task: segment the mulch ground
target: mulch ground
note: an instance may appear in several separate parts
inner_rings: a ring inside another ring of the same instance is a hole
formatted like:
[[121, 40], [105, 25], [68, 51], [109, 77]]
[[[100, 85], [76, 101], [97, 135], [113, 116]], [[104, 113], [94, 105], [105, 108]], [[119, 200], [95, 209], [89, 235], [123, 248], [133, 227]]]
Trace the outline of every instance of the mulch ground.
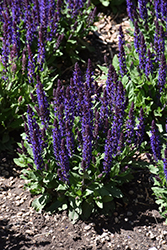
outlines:
[[[164, 219], [159, 214], [158, 209], [151, 191], [152, 177], [147, 169], [138, 169], [134, 175], [134, 179], [123, 186], [123, 192], [126, 198], [125, 200], [116, 200], [116, 206], [115, 210], [111, 216], [105, 216], [102, 214], [94, 215], [87, 221], [83, 221], [79, 220], [76, 224], [72, 224], [68, 218], [66, 212], [60, 213], [56, 213], [51, 215], [44, 212], [38, 213], [31, 208], [31, 203], [33, 198], [29, 192], [23, 188], [25, 181], [19, 178], [21, 169], [14, 164], [11, 156], [6, 153], [0, 154], [0, 250], [13, 250], [17, 249], [26, 250], [43, 249], [47, 250], [54, 249], [58, 250], [62, 249], [77, 250], [94, 250], [98, 249], [125, 250], [134, 250], [138, 249], [143, 250], [167, 250], [167, 226]], [[126, 29], [126, 25], [128, 25], [126, 14], [116, 16], [109, 12], [102, 21], [97, 23], [98, 33], [91, 34], [87, 37], [87, 41], [94, 47], [94, 53], [87, 52], [87, 58], [91, 59], [97, 75], [102, 74], [96, 65], [105, 65], [104, 58], [104, 54], [110, 63], [113, 56], [117, 51], [117, 46], [118, 24], [122, 23]], [[70, 69], [64, 75], [71, 74], [72, 70]]]

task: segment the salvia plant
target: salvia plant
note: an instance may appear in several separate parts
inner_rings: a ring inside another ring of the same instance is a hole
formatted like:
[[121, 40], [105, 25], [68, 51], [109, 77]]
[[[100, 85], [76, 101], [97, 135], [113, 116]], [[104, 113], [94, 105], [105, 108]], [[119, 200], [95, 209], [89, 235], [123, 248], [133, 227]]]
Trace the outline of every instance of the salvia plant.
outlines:
[[[166, 61], [167, 55], [166, 47], [167, 39], [167, 3], [163, 0], [161, 1], [157, 0], [153, 1], [149, 0], [146, 1], [142, 0], [139, 1], [127, 0], [127, 11], [130, 21], [131, 28], [128, 31], [132, 38], [133, 42], [126, 41], [120, 25], [118, 40], [119, 50], [118, 55], [115, 55], [112, 63], [116, 70], [126, 90], [126, 94], [128, 97], [130, 104], [133, 100], [135, 108], [139, 111], [141, 107], [144, 109], [147, 114], [147, 130], [149, 130], [149, 125], [154, 118], [157, 123], [165, 125], [165, 121], [163, 118], [164, 114], [165, 116], [167, 99], [166, 90], [166, 75], [167, 65]], [[108, 68], [100, 67], [107, 72]]]
[[[27, 1], [18, 0], [10, 1], [2, 0], [0, 4], [0, 74], [1, 78], [0, 83], [0, 134], [2, 135], [1, 142], [5, 142], [9, 139], [8, 134], [11, 131], [18, 128], [21, 122], [21, 115], [25, 110], [25, 105], [30, 102], [29, 94], [34, 91], [37, 76], [39, 75], [44, 85], [45, 89], [51, 89], [57, 76], [62, 72], [62, 68], [66, 68], [72, 66], [75, 62], [79, 60], [79, 51], [87, 46], [83, 39], [93, 27], [96, 14], [96, 9], [88, 0], [55, 0], [33, 0]], [[5, 150], [4, 144], [3, 149]]]
[[114, 203], [115, 199], [123, 197], [122, 189], [122, 185], [131, 179], [133, 170], [132, 157], [144, 145], [143, 139], [145, 124], [144, 112], [142, 107], [138, 118], [135, 115], [134, 103], [132, 101], [129, 112], [127, 109], [127, 100], [125, 94], [125, 90], [113, 66], [110, 65], [105, 86], [99, 86], [95, 81], [90, 59], [88, 62], [87, 70], [84, 76], [81, 73], [78, 62], [75, 65], [73, 76], [70, 81], [70, 85], [65, 88], [58, 79], [57, 86], [53, 92], [53, 100], [49, 102], [48, 97], [38, 76], [36, 83], [36, 92], [31, 94], [32, 102], [27, 108], [27, 115], [23, 116], [25, 133], [22, 134], [22, 139], [18, 149], [19, 158], [15, 159], [15, 163], [23, 168], [22, 173], [22, 178], [29, 180], [26, 186], [33, 194], [40, 195], [32, 202], [32, 206], [39, 210], [45, 209], [52, 212], [57, 211], [68, 210], [69, 218], [74, 222], [79, 218], [87, 219], [91, 214], [100, 210], [104, 213], [110, 213], [114, 208]]

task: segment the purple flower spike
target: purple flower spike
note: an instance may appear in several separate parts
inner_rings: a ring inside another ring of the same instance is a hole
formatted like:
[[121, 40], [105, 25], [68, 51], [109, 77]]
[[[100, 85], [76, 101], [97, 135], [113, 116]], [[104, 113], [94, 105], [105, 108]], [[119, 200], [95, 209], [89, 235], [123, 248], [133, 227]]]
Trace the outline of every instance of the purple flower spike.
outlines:
[[70, 126], [70, 122], [68, 121], [67, 120], [65, 124], [66, 134], [66, 139], [67, 149], [69, 157], [72, 157], [73, 156], [74, 148], [74, 136], [72, 132], [72, 127]]
[[[68, 120], [71, 127], [73, 126], [74, 119], [75, 113], [75, 103], [74, 94], [70, 87], [71, 87], [72, 83], [71, 84], [70, 86], [67, 86], [66, 90], [65, 103], [64, 101], [65, 105], [65, 114], [66, 120]], [[72, 79], [71, 80], [72, 82]]]
[[54, 155], [57, 162], [57, 164], [60, 160], [60, 156], [59, 155], [60, 151], [61, 139], [61, 135], [57, 120], [55, 117], [54, 123], [54, 127], [52, 131], [53, 137], [53, 145]]
[[85, 169], [89, 168], [92, 157], [92, 131], [90, 130], [90, 126], [88, 125], [86, 125], [84, 130], [84, 134], [82, 130], [82, 133], [83, 147], [82, 154], [83, 162], [84, 160], [86, 165]]
[[28, 126], [29, 134], [29, 139], [28, 139], [30, 144], [32, 145], [32, 149], [33, 153], [34, 161], [37, 167], [37, 169], [42, 169], [44, 167], [44, 163], [42, 157], [43, 150], [43, 146], [42, 133], [37, 123], [31, 108], [28, 104], [27, 117]]
[[86, 1], [84, 0], [83, 1], [79, 0], [67, 0], [66, 2], [68, 10], [69, 15], [70, 13], [71, 18], [75, 18], [81, 11], [81, 10], [83, 7]]
[[99, 134], [98, 136], [99, 132], [99, 128], [102, 126], [100, 126], [101, 124], [100, 119], [100, 115], [98, 111], [96, 111], [95, 114], [95, 122], [93, 136], [95, 140], [98, 140], [99, 138]]
[[40, 117], [42, 121], [42, 124], [48, 124], [50, 118], [49, 117], [50, 112], [49, 111], [49, 103], [48, 103], [45, 91], [43, 90], [43, 86], [41, 82], [39, 81], [39, 77], [37, 77], [37, 82], [36, 89], [38, 104], [40, 113]]
[[166, 22], [167, 14], [167, 4], [166, 0], [162, 0], [160, 1], [161, 3], [161, 16], [162, 20]]
[[161, 18], [161, 5], [160, 0], [155, 0], [154, 3], [155, 12], [157, 20], [160, 18]]
[[101, 105], [102, 103], [100, 110], [100, 119], [103, 123], [106, 117], [107, 119], [108, 117], [108, 97], [106, 88], [104, 89], [103, 90], [103, 96], [101, 98]]
[[5, 67], [6, 67], [8, 63], [8, 59], [10, 51], [10, 47], [11, 33], [11, 25], [10, 18], [7, 13], [6, 13], [2, 11], [3, 21], [3, 35], [2, 42], [3, 40], [2, 47], [2, 62]]
[[163, 91], [166, 81], [166, 69], [167, 69], [165, 56], [163, 53], [161, 56], [160, 65], [158, 73], [158, 82], [157, 84], [160, 91], [161, 92]]
[[145, 128], [144, 119], [145, 121], [144, 117], [144, 113], [142, 108], [141, 108], [139, 117], [138, 121], [139, 119], [139, 124], [137, 125], [136, 136], [136, 143], [139, 148], [143, 140]]
[[59, 108], [60, 104], [63, 104], [64, 102], [65, 96], [64, 87], [62, 85], [60, 80], [58, 80], [57, 87], [57, 88], [53, 90], [54, 102], [54, 106], [55, 116], [57, 116], [59, 112]]
[[79, 87], [83, 87], [82, 76], [81, 75], [81, 71], [78, 63], [76, 61], [73, 74], [73, 77], [74, 85], [77, 87], [75, 88]]
[[134, 13], [136, 9], [135, 5], [133, 0], [126, 0], [127, 8], [127, 12], [129, 17], [132, 22], [134, 22]]
[[124, 35], [122, 30], [122, 26], [120, 24], [119, 29], [119, 45], [118, 43], [119, 47], [119, 61], [120, 73], [122, 77], [127, 73], [126, 61], [125, 56], [124, 46], [125, 42]]
[[112, 163], [112, 156], [113, 152], [112, 147], [112, 133], [110, 129], [109, 128], [107, 135], [107, 137], [105, 143], [105, 147], [104, 151], [105, 155], [103, 165], [103, 169], [104, 173], [106, 173], [108, 175], [110, 171]]
[[132, 143], [134, 136], [134, 129], [135, 123], [134, 108], [134, 102], [132, 102], [131, 107], [129, 111], [129, 119], [127, 120], [126, 127], [126, 132], [125, 136], [127, 143], [130, 143], [128, 144]]
[[38, 52], [37, 61], [39, 65], [40, 69], [42, 69], [42, 64], [44, 63], [45, 55], [45, 46], [43, 36], [43, 32], [42, 27], [41, 25], [39, 30], [38, 45]]
[[147, 0], [138, 0], [139, 8], [139, 12], [140, 16], [145, 22], [146, 23], [147, 22], [147, 18], [148, 16], [146, 4], [147, 4]]
[[166, 180], [167, 182], [167, 149], [166, 147], [164, 154], [165, 154], [165, 158], [163, 159], [164, 165], [164, 167], [163, 167]]
[[139, 52], [140, 40], [141, 39], [140, 36], [140, 31], [138, 25], [138, 21], [135, 21], [134, 26], [134, 46], [136, 50], [136, 52]]
[[118, 144], [120, 136], [122, 124], [122, 122], [120, 122], [120, 116], [118, 107], [115, 107], [115, 110], [113, 118], [112, 128], [111, 132], [112, 130], [112, 151], [115, 156], [117, 152], [117, 150]]
[[65, 127], [64, 112], [64, 104], [62, 104], [59, 106], [58, 115], [58, 119], [61, 133], [61, 137], [65, 136]]
[[118, 110], [117, 111], [120, 117], [119, 119], [120, 127], [123, 122], [123, 119], [126, 107], [125, 95], [125, 91], [123, 85], [121, 81], [118, 82], [117, 90], [115, 98], [116, 99], [115, 103], [115, 107], [116, 106]]
[[145, 73], [147, 77], [148, 78], [150, 74], [153, 74], [153, 64], [152, 55], [149, 49], [148, 49], [146, 58]]
[[140, 40], [139, 55], [139, 65], [142, 70], [146, 69], [145, 68], [146, 58], [146, 46], [144, 37], [142, 33], [140, 35], [141, 40]]
[[120, 137], [118, 143], [118, 145], [117, 150], [118, 154], [122, 152], [124, 147], [124, 136], [123, 132], [121, 132]]
[[28, 43], [27, 47], [28, 51], [28, 67], [27, 65], [28, 73], [28, 78], [30, 83], [34, 82], [34, 79], [33, 79], [35, 75], [35, 61], [33, 55], [31, 51], [30, 45]]
[[114, 95], [116, 88], [116, 83], [114, 81], [114, 77], [116, 73], [115, 70], [114, 66], [111, 64], [110, 63], [109, 67], [107, 79], [106, 84], [106, 89], [108, 97], [108, 101], [110, 106], [111, 111], [112, 110], [112, 106], [114, 102]]
[[152, 121], [151, 132], [151, 137], [150, 139], [151, 143], [151, 147], [154, 157], [156, 161], [161, 160], [161, 150], [162, 146], [161, 146], [159, 137], [158, 133], [158, 129], [156, 125], [154, 120]]
[[60, 166], [63, 177], [63, 179], [65, 182], [69, 182], [69, 160], [67, 151], [66, 146], [66, 141], [64, 137], [61, 141], [60, 151], [59, 155], [60, 153]]

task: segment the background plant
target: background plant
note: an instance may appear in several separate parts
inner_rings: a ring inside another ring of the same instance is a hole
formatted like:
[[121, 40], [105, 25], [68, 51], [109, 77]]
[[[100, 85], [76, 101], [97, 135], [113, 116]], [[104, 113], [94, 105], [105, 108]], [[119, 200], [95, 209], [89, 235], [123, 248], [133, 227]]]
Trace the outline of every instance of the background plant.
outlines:
[[[147, 115], [146, 128], [147, 132], [149, 130], [152, 119], [154, 119], [157, 124], [162, 124], [165, 130], [165, 118], [167, 100], [166, 89], [166, 60], [167, 56], [166, 45], [167, 41], [166, 37], [167, 7], [166, 1], [147, 1], [141, 0], [136, 2], [131, 0], [127, 0], [127, 10], [130, 20], [131, 29], [127, 32], [133, 37], [133, 42], [125, 41], [124, 35], [122, 31], [122, 27], [120, 25], [119, 34], [119, 51], [118, 55], [115, 55], [113, 59], [113, 65], [119, 74], [119, 78], [122, 82], [125, 88], [130, 104], [133, 100], [135, 108], [139, 111], [141, 107], [145, 110]], [[100, 68], [107, 72], [107, 68]]]
[[26, 1], [0, 1], [0, 49], [1, 59], [0, 68], [1, 80], [0, 84], [1, 88], [0, 95], [0, 125], [1, 135], [0, 139], [2, 147], [5, 151], [5, 142], [7, 147], [10, 140], [9, 133], [14, 130], [20, 127], [20, 115], [25, 112], [25, 104], [30, 102], [29, 94], [34, 91], [37, 76], [39, 75], [42, 82], [47, 90], [51, 89], [57, 76], [62, 72], [62, 67], [66, 68], [74, 64], [75, 60], [79, 60], [79, 50], [85, 48], [86, 44], [83, 39], [93, 27], [96, 9], [87, 1], [80, 1], [76, 0], [70, 1], [60, 1], [46, 0], [40, 1], [36, 0]]
[[156, 199], [156, 203], [158, 204], [160, 213], [165, 219], [166, 217], [166, 223], [167, 221], [167, 150], [166, 145], [167, 135], [166, 133], [162, 133], [162, 128], [160, 131], [159, 129], [156, 125], [154, 120], [153, 119], [150, 134], [150, 140], [153, 157], [151, 158], [152, 164], [149, 165], [150, 172], [152, 173], [153, 177], [153, 185], [152, 189]]
[[132, 157], [142, 144], [144, 129], [144, 114], [142, 108], [138, 120], [134, 115], [134, 105], [132, 101], [129, 113], [126, 112], [126, 106], [125, 91], [122, 84], [112, 65], [110, 65], [108, 76], [106, 83], [106, 87], [98, 86], [94, 79], [90, 59], [84, 79], [82, 76], [77, 62], [70, 82], [70, 86], [64, 88], [59, 80], [57, 86], [53, 94], [54, 98], [51, 105], [48, 104], [47, 97], [42, 84], [38, 81], [36, 87], [36, 95], [32, 95], [33, 105], [28, 105], [27, 117], [24, 117], [25, 125], [25, 132], [22, 136], [23, 140], [19, 145], [19, 158], [15, 159], [15, 163], [24, 168], [22, 172], [22, 177], [29, 180], [26, 187], [29, 188], [32, 194], [41, 194], [38, 198], [33, 201], [32, 205], [38, 210], [45, 208], [49, 211], [63, 210], [67, 209], [71, 220], [75, 221], [80, 217], [84, 219], [88, 218], [93, 212], [97, 212], [100, 208], [103, 213], [110, 213], [114, 208], [114, 198], [122, 198], [123, 194], [121, 190], [121, 186], [132, 178]]

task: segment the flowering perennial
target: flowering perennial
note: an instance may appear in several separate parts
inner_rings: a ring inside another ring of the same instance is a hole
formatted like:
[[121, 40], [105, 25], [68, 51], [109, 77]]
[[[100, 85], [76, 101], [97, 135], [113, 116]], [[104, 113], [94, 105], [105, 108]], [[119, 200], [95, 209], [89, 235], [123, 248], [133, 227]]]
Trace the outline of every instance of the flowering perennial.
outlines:
[[[81, 152], [81, 168], [83, 173], [88, 170], [96, 162], [94, 155], [99, 146], [100, 141], [100, 153], [104, 152], [103, 166], [101, 170], [104, 175], [109, 176], [113, 158], [121, 153], [126, 143], [130, 144], [132, 143], [139, 146], [142, 142], [144, 125], [143, 111], [141, 110], [138, 126], [136, 128], [136, 135], [134, 131], [135, 125], [134, 114], [134, 105], [133, 102], [129, 114], [129, 119], [125, 123], [126, 112], [125, 91], [122, 84], [118, 79], [117, 74], [111, 65], [109, 67], [109, 72], [106, 85], [103, 89], [98, 87], [94, 80], [91, 66], [91, 61], [89, 60], [85, 77], [86, 81], [82, 80], [78, 63], [76, 63], [73, 75], [73, 79], [70, 80], [70, 85], [64, 88], [58, 80], [57, 89], [54, 90], [54, 99], [53, 103], [54, 117], [54, 122], [51, 122], [51, 118], [47, 98], [42, 85], [39, 80], [36, 86], [37, 103], [36, 110], [39, 117], [40, 126], [34, 116], [34, 112], [30, 106], [28, 106], [27, 117], [28, 126], [25, 126], [28, 142], [31, 146], [33, 151], [34, 161], [37, 169], [42, 169], [47, 164], [45, 157], [47, 158], [45, 149], [49, 144], [46, 143], [48, 139], [48, 134], [51, 130], [53, 154], [55, 158], [55, 165], [58, 177], [62, 181], [68, 183], [70, 175], [70, 163], [73, 158]], [[34, 103], [35, 97], [31, 95]], [[96, 109], [93, 107], [97, 105]]]

